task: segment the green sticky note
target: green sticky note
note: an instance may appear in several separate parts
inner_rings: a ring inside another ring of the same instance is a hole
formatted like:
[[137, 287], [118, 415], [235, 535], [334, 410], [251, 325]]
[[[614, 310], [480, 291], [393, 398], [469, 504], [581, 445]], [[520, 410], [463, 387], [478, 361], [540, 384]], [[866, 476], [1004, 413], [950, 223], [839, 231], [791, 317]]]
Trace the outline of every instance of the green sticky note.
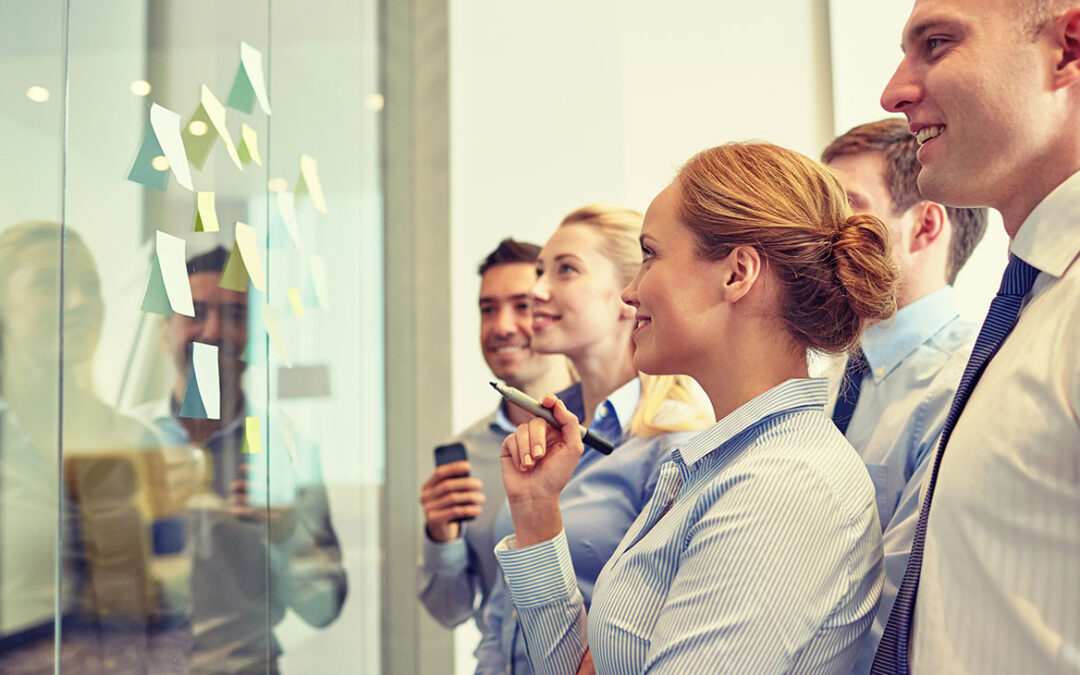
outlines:
[[258, 150], [257, 131], [245, 123], [243, 123], [241, 129], [241, 142], [237, 150], [240, 161], [244, 164], [249, 164], [253, 162], [258, 166], [262, 166], [262, 161]]
[[250, 45], [244, 42], [240, 42], [240, 65], [227, 101], [228, 106], [246, 113], [251, 113], [254, 109], [254, 104], [257, 100], [260, 107], [267, 116], [271, 113], [262, 65], [262, 57], [260, 52]]
[[248, 286], [249, 276], [241, 255], [238, 246], [234, 245], [227, 260], [226, 265], [221, 277], [219, 287], [242, 292], [248, 292]]
[[241, 65], [234, 80], [229, 96], [226, 103], [227, 106], [249, 114], [253, 112], [256, 98], [255, 91], [243, 65]]
[[[186, 155], [191, 163], [201, 170], [204, 166], [217, 137], [216, 133], [209, 117], [204, 108], [201, 104], [185, 125], [181, 134]], [[194, 133], [193, 129], [198, 130], [199, 134]]]
[[262, 452], [260, 431], [259, 418], [255, 417], [245, 417], [245, 433], [242, 448], [242, 453], [249, 454], [256, 454]]
[[179, 417], [206, 419], [208, 416], [204, 406], [197, 382], [194, 365], [189, 370], [187, 381], [187, 387], [183, 403], [179, 412]]
[[196, 199], [196, 211], [195, 216], [194, 231], [199, 232], [218, 232], [220, 228], [216, 212], [215, 197], [215, 192], [198, 192]]
[[173, 312], [167, 293], [163, 275], [157, 253], [153, 257], [151, 273], [141, 306], [141, 311], [171, 316]]
[[156, 158], [164, 158], [164, 153], [150, 124], [146, 128], [141, 147], [127, 175], [127, 179], [151, 188], [164, 191], [168, 187], [169, 173], [169, 168], [166, 161], [163, 170], [154, 169], [153, 163]]

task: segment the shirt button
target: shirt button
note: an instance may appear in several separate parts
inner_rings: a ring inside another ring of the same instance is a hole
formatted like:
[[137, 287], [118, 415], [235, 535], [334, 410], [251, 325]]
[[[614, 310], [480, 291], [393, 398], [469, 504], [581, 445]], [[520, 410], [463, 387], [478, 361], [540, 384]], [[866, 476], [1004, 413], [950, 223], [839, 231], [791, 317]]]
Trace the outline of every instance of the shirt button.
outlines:
[[875, 370], [875, 373], [877, 377], [882, 377], [884, 374], [884, 370], [883, 368], [879, 368]]

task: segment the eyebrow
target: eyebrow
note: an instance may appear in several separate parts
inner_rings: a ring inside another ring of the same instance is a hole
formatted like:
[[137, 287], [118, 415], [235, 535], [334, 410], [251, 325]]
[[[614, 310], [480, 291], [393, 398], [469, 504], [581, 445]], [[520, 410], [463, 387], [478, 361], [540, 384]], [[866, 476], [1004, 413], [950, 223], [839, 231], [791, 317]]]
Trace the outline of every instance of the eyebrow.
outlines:
[[[529, 300], [529, 294], [525, 293], [519, 293], [507, 297], [506, 300], [512, 301], [519, 300]], [[492, 296], [482, 296], [479, 300], [480, 305], [499, 302], [499, 298]]]

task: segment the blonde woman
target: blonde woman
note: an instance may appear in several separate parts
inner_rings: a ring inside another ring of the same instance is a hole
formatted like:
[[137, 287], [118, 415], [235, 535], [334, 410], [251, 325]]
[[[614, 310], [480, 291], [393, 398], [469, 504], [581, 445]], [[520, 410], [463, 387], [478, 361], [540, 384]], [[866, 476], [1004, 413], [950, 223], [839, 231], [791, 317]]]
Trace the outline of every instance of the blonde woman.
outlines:
[[[596, 576], [653, 492], [661, 466], [673, 449], [713, 421], [697, 384], [683, 376], [668, 375], [657, 377], [640, 374], [633, 363], [634, 310], [620, 299], [621, 290], [632, 278], [638, 265], [642, 214], [616, 205], [598, 204], [584, 207], [568, 214], [540, 252], [537, 265], [538, 277], [533, 290], [533, 351], [567, 355], [581, 380], [562, 395], [584, 411], [584, 423], [618, 445], [608, 457], [590, 448], [581, 454], [559, 499], [579, 588], [587, 605]], [[487, 628], [477, 653], [479, 673], [531, 673], [524, 637], [500, 579], [496, 584], [485, 615]], [[513, 530], [505, 505], [495, 524], [496, 542]]]
[[559, 495], [577, 465], [582, 443], [572, 430], [575, 419], [555, 397], [545, 397], [566, 434], [535, 418], [503, 442], [503, 474], [515, 531], [495, 548], [538, 673], [572, 673], [594, 667], [598, 673], [848, 673], [861, 637], [869, 628], [882, 583], [881, 541], [873, 485], [860, 459], [824, 412], [827, 382], [808, 378], [806, 349], [838, 352], [852, 347], [865, 324], [894, 314], [896, 271], [889, 258], [887, 231], [874, 216], [852, 214], [842, 187], [823, 167], [795, 152], [761, 143], [733, 144], [707, 150], [692, 158], [650, 205], [641, 236], [642, 265], [621, 297], [636, 309], [634, 364], [647, 373], [686, 373], [698, 379], [708, 395], [718, 423], [680, 446], [661, 470], [654, 495], [607, 562], [596, 583], [591, 605], [586, 607], [568, 555]]

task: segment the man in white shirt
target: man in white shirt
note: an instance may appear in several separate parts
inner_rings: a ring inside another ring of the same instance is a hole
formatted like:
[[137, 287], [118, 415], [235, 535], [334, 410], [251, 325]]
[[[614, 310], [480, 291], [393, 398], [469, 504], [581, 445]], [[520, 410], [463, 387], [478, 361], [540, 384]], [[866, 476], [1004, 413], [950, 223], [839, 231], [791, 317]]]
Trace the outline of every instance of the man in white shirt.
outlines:
[[951, 208], [923, 198], [918, 189], [917, 142], [903, 119], [891, 118], [857, 126], [832, 141], [822, 154], [822, 160], [842, 182], [855, 211], [874, 214], [886, 224], [892, 237], [892, 255], [899, 269], [898, 312], [893, 319], [870, 327], [860, 341], [859, 354], [833, 363], [829, 373], [833, 394], [838, 394], [833, 413], [834, 421], [859, 453], [874, 482], [885, 551], [886, 581], [872, 629], [861, 648], [854, 672], [867, 674], [906, 567], [919, 511], [922, 479], [931, 465], [936, 445], [979, 327], [960, 319], [952, 282], [986, 231], [986, 208]]
[[[420, 500], [426, 516], [423, 556], [419, 573], [419, 597], [434, 618], [447, 627], [453, 627], [474, 616], [479, 623], [498, 568], [494, 553], [494, 521], [506, 497], [501, 476], [500, 449], [504, 438], [533, 415], [503, 402], [491, 413], [458, 435], [455, 439], [465, 445], [470, 460], [439, 466], [423, 485]], [[480, 264], [480, 347], [493, 376], [537, 398], [565, 389], [573, 382], [565, 356], [540, 354], [531, 351], [532, 319], [530, 293], [537, 277], [536, 259], [540, 249], [532, 244], [505, 239]], [[472, 519], [463, 527], [457, 520]]]
[[918, 184], [923, 196], [953, 205], [984, 205], [998, 209], [1011, 240], [1011, 258], [1001, 290], [991, 307], [957, 397], [927, 489], [923, 542], [917, 534], [908, 570], [874, 664], [874, 672], [993, 673], [1080, 673], [1080, 263], [1080, 5], [1074, 0], [917, 0], [903, 34], [904, 57], [881, 97], [885, 109], [906, 114], [910, 130], [920, 140]]

